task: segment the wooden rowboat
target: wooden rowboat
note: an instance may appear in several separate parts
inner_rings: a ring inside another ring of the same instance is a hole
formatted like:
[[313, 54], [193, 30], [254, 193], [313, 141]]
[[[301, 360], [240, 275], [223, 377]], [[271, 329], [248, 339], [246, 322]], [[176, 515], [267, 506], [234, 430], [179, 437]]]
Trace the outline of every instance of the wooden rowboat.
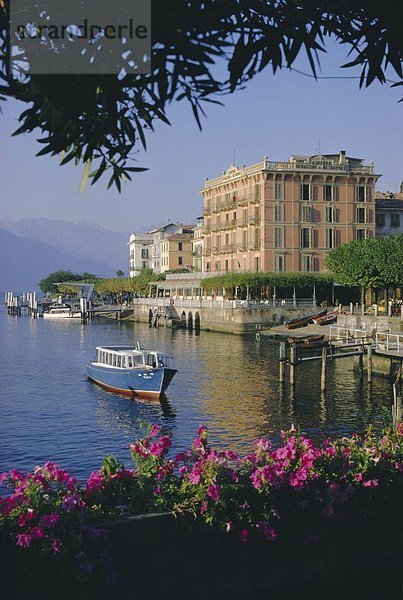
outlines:
[[337, 319], [339, 312], [337, 311], [332, 311], [323, 316], [315, 317], [313, 320], [314, 323], [321, 326], [328, 325], [333, 323], [337, 321]]
[[315, 318], [322, 317], [326, 314], [327, 310], [323, 309], [317, 313], [307, 316], [298, 318], [288, 321], [284, 322], [285, 327], [290, 330], [295, 329], [306, 326], [311, 323], [313, 323]]

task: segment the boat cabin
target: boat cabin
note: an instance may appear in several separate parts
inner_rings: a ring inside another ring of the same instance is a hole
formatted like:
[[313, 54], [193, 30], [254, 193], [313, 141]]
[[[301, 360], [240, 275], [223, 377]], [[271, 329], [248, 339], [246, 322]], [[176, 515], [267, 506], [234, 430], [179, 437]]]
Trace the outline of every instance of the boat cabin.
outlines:
[[108, 367], [125, 369], [146, 368], [160, 368], [164, 367], [171, 368], [171, 364], [172, 356], [163, 353], [151, 351], [144, 349], [135, 349], [131, 347], [97, 347], [94, 362], [103, 367]]

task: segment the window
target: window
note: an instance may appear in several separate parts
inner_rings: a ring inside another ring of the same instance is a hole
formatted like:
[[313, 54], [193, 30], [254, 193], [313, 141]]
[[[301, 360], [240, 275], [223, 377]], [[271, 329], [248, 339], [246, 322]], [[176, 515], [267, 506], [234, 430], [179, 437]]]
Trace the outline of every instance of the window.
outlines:
[[309, 205], [303, 205], [302, 208], [302, 221], [305, 222], [311, 222], [312, 220], [312, 207]]
[[307, 255], [303, 255], [305, 256], [302, 256], [302, 270], [305, 272], [309, 272], [313, 270], [313, 260], [312, 256]]
[[301, 186], [300, 195], [300, 199], [303, 200], [307, 201], [311, 199], [310, 196], [310, 185], [308, 184], [302, 183]]
[[367, 235], [366, 234], [366, 229], [357, 229], [356, 234], [356, 239], [358, 240], [362, 239], [366, 239]]
[[183, 265], [183, 258], [184, 257], [180, 256], [178, 258], [178, 265]]
[[331, 185], [325, 184], [323, 187], [323, 200], [326, 201], [331, 201], [333, 200], [332, 187]]
[[260, 247], [260, 230], [261, 229], [257, 228], [255, 230], [255, 241], [254, 239], [255, 245], [255, 249], [259, 249]]
[[183, 242], [178, 242], [178, 251], [182, 251], [183, 249]]
[[364, 202], [366, 198], [366, 190], [365, 186], [359, 185], [355, 187], [355, 198], [356, 202]]
[[277, 182], [276, 180], [275, 185], [275, 199], [278, 200], [283, 199], [283, 182]]
[[338, 221], [337, 216], [337, 209], [336, 209], [332, 206], [326, 206], [325, 209], [325, 218], [327, 223], [334, 223]]
[[142, 248], [141, 253], [141, 258], [143, 259], [148, 258], [148, 249], [146, 248]]
[[147, 268], [147, 264], [146, 261], [142, 261], [142, 269], [146, 269]]
[[274, 260], [274, 268], [275, 272], [283, 272], [284, 270], [285, 257], [282, 255], [275, 255]]
[[274, 230], [274, 245], [276, 248], [280, 248], [284, 246], [283, 232], [283, 228], [281, 227], [275, 227]]
[[248, 231], [246, 230], [245, 229], [242, 233], [242, 247], [245, 251], [247, 249], [248, 237]]
[[228, 273], [229, 269], [229, 261], [227, 260], [225, 260], [225, 272]]
[[336, 241], [335, 230], [331, 228], [327, 228], [326, 231], [326, 248], [333, 249], [336, 245]]
[[400, 215], [397, 213], [391, 213], [390, 216], [390, 226], [393, 227], [400, 227]]
[[311, 246], [311, 229], [309, 228], [302, 228], [301, 231], [301, 235], [300, 244], [302, 248], [310, 248]]
[[274, 207], [274, 221], [277, 222], [282, 222], [283, 220], [283, 205], [279, 204], [276, 204]]
[[380, 227], [384, 227], [385, 225], [385, 214], [383, 213], [377, 213], [376, 216], [376, 225]]
[[358, 207], [356, 213], [356, 222], [359, 223], [365, 223], [366, 221], [366, 209], [362, 207]]

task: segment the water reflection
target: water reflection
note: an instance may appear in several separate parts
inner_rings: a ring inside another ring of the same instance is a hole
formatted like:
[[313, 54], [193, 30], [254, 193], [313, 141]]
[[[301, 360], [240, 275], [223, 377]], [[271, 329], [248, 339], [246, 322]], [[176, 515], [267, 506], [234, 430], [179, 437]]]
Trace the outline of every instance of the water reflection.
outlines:
[[[104, 454], [113, 453], [126, 462], [129, 457], [128, 446], [141, 432], [141, 423], [156, 423], [173, 436], [173, 451], [181, 450], [191, 443], [200, 423], [208, 426], [212, 443], [244, 451], [254, 438], [268, 435], [277, 440], [281, 429], [287, 429], [293, 424], [314, 437], [363, 430], [371, 421], [380, 428], [389, 412], [390, 390], [386, 379], [374, 376], [372, 386], [357, 376], [349, 360], [339, 360], [327, 366], [327, 394], [320, 393], [320, 363], [306, 363], [298, 369], [295, 388], [289, 387], [288, 378], [284, 384], [278, 381], [278, 344], [264, 337], [257, 343], [254, 333], [249, 337], [162, 328], [149, 328], [148, 324], [93, 321], [84, 326], [78, 322], [53, 322], [25, 317], [15, 318], [0, 313], [2, 392], [0, 403], [0, 469], [15, 467], [26, 469], [52, 458], [82, 476], [99, 466]], [[108, 393], [88, 381], [85, 374], [85, 363], [92, 358], [96, 345], [114, 345], [133, 344], [138, 340], [145, 346], [173, 354], [178, 371], [161, 402], [133, 400]]]

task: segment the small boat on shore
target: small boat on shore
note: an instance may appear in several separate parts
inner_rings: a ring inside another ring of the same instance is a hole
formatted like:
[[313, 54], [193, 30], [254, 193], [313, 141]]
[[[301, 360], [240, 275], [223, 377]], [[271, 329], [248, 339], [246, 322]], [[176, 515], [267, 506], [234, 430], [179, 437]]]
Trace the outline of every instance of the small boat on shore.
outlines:
[[325, 316], [314, 317], [313, 322], [317, 325], [323, 326], [325, 325], [329, 325], [337, 321], [337, 318], [339, 314], [339, 310], [335, 310], [324, 315]]
[[168, 387], [177, 370], [172, 368], [172, 355], [141, 348], [138, 343], [136, 348], [128, 346], [100, 346], [96, 348], [95, 359], [87, 364], [87, 372], [89, 379], [106, 390], [132, 397], [137, 396], [153, 398], [159, 398]]
[[289, 344], [296, 343], [297, 345], [301, 345], [310, 344], [314, 342], [316, 342], [323, 341], [325, 336], [323, 335], [318, 334], [318, 335], [313, 334], [308, 336], [296, 338], [290, 337], [287, 340]]
[[51, 306], [43, 312], [43, 317], [47, 319], [72, 319], [81, 318], [81, 312], [77, 311], [73, 311], [72, 308], [65, 305], [59, 305], [55, 306]]
[[286, 328], [290, 330], [295, 329], [309, 325], [311, 323], [313, 323], [315, 318], [321, 317], [325, 315], [328, 310], [324, 309], [314, 314], [303, 317], [299, 317], [295, 319], [287, 321], [284, 324]]

